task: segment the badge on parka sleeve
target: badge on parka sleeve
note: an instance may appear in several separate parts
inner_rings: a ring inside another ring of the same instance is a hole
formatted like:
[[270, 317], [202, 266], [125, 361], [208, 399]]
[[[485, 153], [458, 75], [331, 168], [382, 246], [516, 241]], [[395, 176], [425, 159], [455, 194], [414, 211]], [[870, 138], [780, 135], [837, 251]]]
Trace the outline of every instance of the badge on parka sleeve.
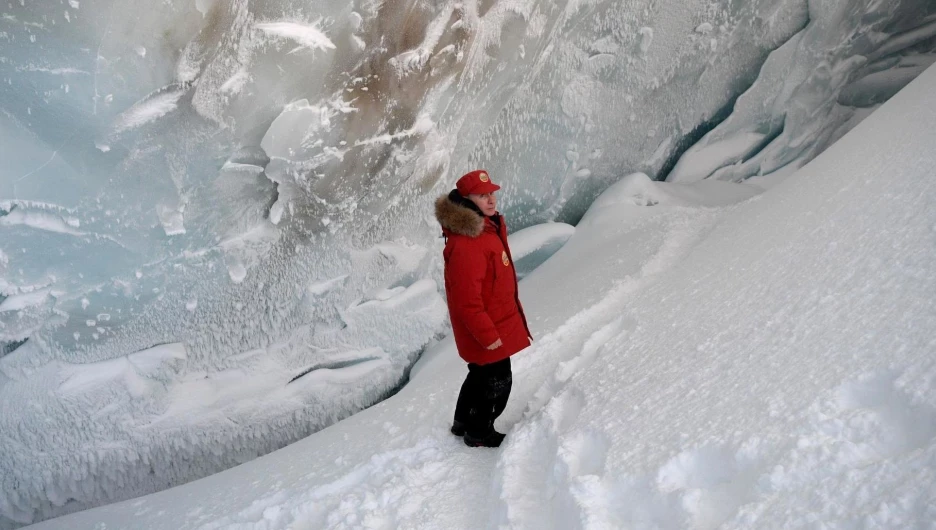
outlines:
[[505, 267], [509, 265], [509, 259], [507, 254], [506, 251], [503, 251], [502, 254], [502, 261]]

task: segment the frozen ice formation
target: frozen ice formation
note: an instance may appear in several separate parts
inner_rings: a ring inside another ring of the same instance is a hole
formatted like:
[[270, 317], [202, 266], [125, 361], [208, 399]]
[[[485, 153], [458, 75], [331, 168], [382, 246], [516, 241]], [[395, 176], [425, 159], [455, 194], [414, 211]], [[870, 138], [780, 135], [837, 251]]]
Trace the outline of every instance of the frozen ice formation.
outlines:
[[[760, 0], [745, 2], [481, 1], [333, 0], [311, 3], [184, 0], [149, 2], [13, 2], [0, 7], [0, 290], [0, 430], [9, 438], [0, 457], [0, 525], [29, 522], [185, 482], [272, 450], [372, 403], [396, 388], [423, 347], [445, 329], [444, 303], [439, 292], [441, 240], [429, 204], [465, 170], [485, 166], [504, 187], [501, 204], [513, 230], [546, 223], [577, 223], [598, 193], [632, 172], [673, 180], [767, 178], [803, 164], [933, 61], [936, 10], [931, 2]], [[88, 393], [61, 390], [73, 371], [105, 366], [112, 376]], [[186, 354], [166, 357], [152, 370], [134, 365], [133, 356], [169, 344], [182, 345]], [[29, 422], [28, 399], [39, 403], [50, 422]], [[179, 394], [193, 388], [195, 412], [178, 405]], [[548, 235], [553, 247], [562, 241], [556, 224]], [[38, 450], [57, 457], [39, 461]]]
[[753, 85], [738, 98], [730, 114], [685, 153], [667, 177], [668, 181], [683, 182], [710, 178], [739, 181], [752, 177], [783, 176], [803, 166], [867, 116], [871, 111], [899, 91], [936, 60], [936, 6], [931, 2], [922, 0], [903, 3], [904, 11], [895, 17], [893, 4], [867, 3], [867, 9], [858, 9], [846, 3], [810, 4], [810, 24], [769, 55]]
[[509, 241], [517, 275], [520, 280], [531, 272], [553, 255], [558, 249], [562, 247], [575, 232], [575, 227], [564, 223], [546, 223], [528, 227], [509, 236]]

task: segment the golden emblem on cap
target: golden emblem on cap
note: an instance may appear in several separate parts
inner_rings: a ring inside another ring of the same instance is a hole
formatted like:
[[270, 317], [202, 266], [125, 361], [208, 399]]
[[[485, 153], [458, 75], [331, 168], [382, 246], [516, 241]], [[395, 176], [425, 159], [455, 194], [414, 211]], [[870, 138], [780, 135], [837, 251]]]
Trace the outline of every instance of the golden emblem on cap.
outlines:
[[479, 174], [479, 178], [481, 182], [489, 182], [489, 178], [487, 173], [486, 172], [482, 172]]
[[509, 265], [509, 259], [507, 254], [506, 251], [503, 251], [502, 254], [502, 261], [505, 267]]

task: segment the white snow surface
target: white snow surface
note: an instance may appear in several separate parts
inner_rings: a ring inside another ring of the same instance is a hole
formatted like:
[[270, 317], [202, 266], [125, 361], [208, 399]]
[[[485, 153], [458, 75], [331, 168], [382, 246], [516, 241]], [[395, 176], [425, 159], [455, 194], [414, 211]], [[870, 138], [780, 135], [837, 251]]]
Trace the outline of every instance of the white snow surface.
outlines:
[[514, 264], [517, 274], [520, 280], [548, 259], [565, 244], [575, 231], [575, 227], [564, 223], [546, 223], [529, 227], [509, 235], [509, 243]]
[[[930, 528], [936, 517], [936, 208], [936, 70], [932, 67], [826, 151], [773, 188], [736, 204], [636, 203], [634, 191], [666, 193], [673, 187], [632, 176], [599, 200], [605, 207], [591, 210], [564, 247], [520, 284], [536, 342], [513, 358], [514, 387], [507, 410], [497, 425], [508, 437], [500, 449], [470, 449], [448, 432], [455, 398], [466, 370], [448, 339], [431, 348], [414, 368], [410, 383], [395, 396], [281, 450], [219, 474], [160, 493], [40, 523], [34, 528], [591, 528]], [[730, 187], [739, 187], [735, 198], [751, 195], [751, 185], [720, 183], [721, 188], [684, 187], [714, 202]]]
[[302, 47], [313, 49], [334, 49], [335, 46], [322, 31], [314, 25], [305, 24], [293, 22], [267, 22], [256, 24], [255, 27], [265, 33], [278, 37], [293, 40]]
[[511, 253], [516, 261], [556, 241], [563, 243], [569, 239], [575, 232], [575, 227], [564, 223], [549, 223], [545, 224], [532, 226], [509, 235]]

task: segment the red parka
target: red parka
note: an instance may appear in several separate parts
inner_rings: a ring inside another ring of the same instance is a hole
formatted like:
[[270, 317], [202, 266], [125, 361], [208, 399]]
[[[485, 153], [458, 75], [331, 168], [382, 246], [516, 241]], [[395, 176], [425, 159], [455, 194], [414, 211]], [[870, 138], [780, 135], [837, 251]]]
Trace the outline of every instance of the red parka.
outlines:
[[[492, 221], [465, 205], [452, 200], [449, 196], [442, 196], [436, 202], [436, 216], [446, 237], [444, 253], [445, 269], [445, 289], [454, 337], [459, 354], [467, 363], [487, 364], [507, 358], [530, 345], [530, 332], [519, 300], [516, 275], [507, 240], [507, 229], [503, 216], [499, 216], [499, 229]], [[503, 345], [491, 351], [485, 348], [500, 339]]]

